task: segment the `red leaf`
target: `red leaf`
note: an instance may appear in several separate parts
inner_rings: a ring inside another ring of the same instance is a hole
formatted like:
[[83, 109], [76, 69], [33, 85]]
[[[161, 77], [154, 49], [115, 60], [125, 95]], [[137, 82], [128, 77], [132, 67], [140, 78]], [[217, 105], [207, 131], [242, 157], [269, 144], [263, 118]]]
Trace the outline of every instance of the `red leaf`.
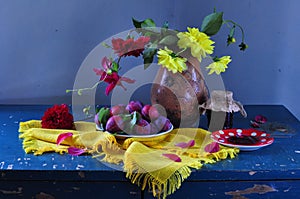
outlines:
[[176, 162], [181, 162], [181, 159], [178, 155], [174, 154], [161, 154], [164, 156]]
[[212, 143], [205, 146], [205, 151], [209, 153], [211, 153], [218, 152], [220, 149], [220, 147], [218, 143], [216, 142], [212, 142]]
[[57, 145], [61, 144], [61, 142], [63, 142], [66, 138], [74, 136], [73, 135], [73, 133], [69, 132], [65, 133], [63, 133], [58, 136], [57, 141], [56, 140]]
[[84, 151], [86, 150], [79, 148], [73, 147], [69, 147], [68, 149], [68, 153], [74, 156], [78, 156], [86, 152]]
[[190, 140], [190, 141], [186, 143], [187, 142], [181, 142], [174, 145], [182, 148], [186, 148], [193, 147], [195, 144], [195, 140]]

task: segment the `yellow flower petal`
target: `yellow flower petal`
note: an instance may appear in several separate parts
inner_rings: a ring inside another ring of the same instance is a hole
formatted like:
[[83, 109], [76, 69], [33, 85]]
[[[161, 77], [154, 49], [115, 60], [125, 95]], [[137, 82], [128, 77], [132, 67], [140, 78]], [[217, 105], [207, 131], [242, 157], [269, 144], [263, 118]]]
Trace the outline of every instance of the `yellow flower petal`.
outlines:
[[208, 72], [209, 75], [215, 72], [218, 76], [221, 72], [225, 72], [228, 67], [227, 65], [231, 62], [231, 60], [230, 56], [224, 56], [220, 58], [219, 59], [219, 60], [212, 63], [208, 66], [206, 68], [207, 70], [210, 69], [209, 74]]
[[211, 38], [202, 32], [200, 32], [198, 28], [192, 28], [188, 27], [188, 32], [181, 32], [177, 34], [179, 40], [177, 44], [181, 49], [186, 48], [190, 48], [192, 56], [196, 58], [201, 62], [202, 58], [206, 58], [207, 54], [212, 54], [215, 46], [211, 46], [215, 43], [210, 39]]
[[184, 63], [188, 60], [185, 58], [178, 57], [173, 55], [174, 54], [173, 51], [165, 47], [164, 50], [162, 49], [159, 50], [157, 54], [158, 60], [158, 64], [161, 65], [174, 73], [179, 72], [181, 72], [187, 69], [186, 63]]

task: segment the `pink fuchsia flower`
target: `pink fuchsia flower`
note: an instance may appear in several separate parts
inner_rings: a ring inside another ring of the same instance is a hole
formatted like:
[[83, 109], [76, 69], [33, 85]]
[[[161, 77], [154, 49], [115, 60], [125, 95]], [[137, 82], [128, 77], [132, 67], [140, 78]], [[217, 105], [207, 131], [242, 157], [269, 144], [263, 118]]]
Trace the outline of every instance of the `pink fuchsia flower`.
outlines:
[[101, 62], [103, 69], [95, 68], [93, 69], [96, 74], [96, 75], [100, 76], [100, 81], [103, 81], [109, 84], [108, 85], [106, 88], [105, 93], [107, 96], [117, 85], [122, 87], [125, 91], [127, 89], [123, 86], [122, 81], [129, 83], [133, 83], [136, 81], [126, 77], [122, 77], [118, 75], [117, 70], [112, 67], [113, 63], [111, 60], [106, 57], [104, 57]]
[[104, 56], [101, 62], [102, 65], [106, 72], [109, 68], [110, 70], [112, 66], [112, 61], [105, 56], [105, 58]]
[[96, 74], [96, 75], [101, 76], [102, 76], [104, 72], [108, 73], [109, 75], [112, 71], [111, 72], [112, 65], [112, 61], [105, 56], [105, 58], [104, 56], [101, 62], [101, 66], [102, 64], [103, 69], [95, 68], [93, 69]]
[[129, 38], [125, 40], [121, 39], [122, 38], [112, 39], [112, 47], [115, 53], [118, 54], [119, 57], [126, 56], [133, 56], [137, 57], [141, 55], [141, 54], [144, 50], [145, 45], [150, 41], [150, 37], [140, 36], [135, 42], [133, 38]]
[[113, 72], [110, 74], [102, 70], [102, 71], [98, 69], [94, 69], [94, 70], [96, 73], [97, 74], [101, 74], [100, 79], [100, 81], [103, 81], [109, 84], [108, 85], [106, 88], [105, 93], [107, 95], [117, 86], [121, 86], [125, 91], [126, 89], [122, 83], [122, 81], [126, 82], [127, 83], [133, 83], [136, 81], [126, 77], [123, 77], [119, 76], [117, 72]]
[[164, 156], [170, 159], [171, 160], [173, 160], [175, 162], [181, 162], [181, 159], [178, 155], [174, 154], [161, 154]]

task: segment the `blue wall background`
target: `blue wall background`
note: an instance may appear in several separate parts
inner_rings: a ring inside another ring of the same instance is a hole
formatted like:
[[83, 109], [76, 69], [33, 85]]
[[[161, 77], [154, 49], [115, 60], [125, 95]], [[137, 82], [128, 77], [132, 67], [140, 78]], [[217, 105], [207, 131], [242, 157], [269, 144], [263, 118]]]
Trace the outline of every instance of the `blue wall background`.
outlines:
[[[0, 103], [34, 104], [71, 103], [71, 95], [65, 94], [65, 89], [73, 87], [76, 74], [81, 64], [90, 51], [102, 41], [115, 34], [132, 28], [131, 21], [132, 15], [138, 19], [153, 18], [159, 25], [168, 20], [171, 28], [185, 30], [187, 26], [200, 26], [203, 17], [212, 11], [215, 6], [218, 11], [224, 11], [224, 19], [233, 19], [244, 26], [246, 33], [246, 41], [250, 47], [246, 52], [240, 52], [236, 46], [226, 47], [226, 35], [220, 34], [213, 38], [217, 43], [216, 54], [223, 55], [231, 54], [233, 60], [227, 72], [222, 75], [226, 88], [233, 91], [235, 98], [245, 104], [283, 104], [300, 119], [299, 99], [300, 91], [298, 84], [300, 70], [299, 63], [300, 47], [299, 43], [300, 27], [300, 17], [298, 9], [300, 5], [298, 0], [279, 1], [267, 0], [213, 0], [209, 1], [199, 0], [182, 1], [178, 0], [154, 0], [150, 1], [132, 0], [127, 1], [79, 0], [0, 0]], [[148, 99], [148, 93], [141, 95]], [[221, 31], [225, 34], [225, 27]]]

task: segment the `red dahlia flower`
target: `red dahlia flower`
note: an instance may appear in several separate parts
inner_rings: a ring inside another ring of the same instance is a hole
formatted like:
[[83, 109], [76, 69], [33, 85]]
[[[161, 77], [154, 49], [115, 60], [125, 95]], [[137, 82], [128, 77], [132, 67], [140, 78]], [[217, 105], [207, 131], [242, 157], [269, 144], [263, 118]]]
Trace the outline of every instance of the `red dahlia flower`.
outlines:
[[138, 57], [144, 50], [145, 45], [150, 41], [150, 37], [140, 36], [135, 42], [133, 38], [130, 38], [126, 40], [124, 40], [120, 38], [116, 39], [112, 39], [112, 47], [116, 54], [118, 54], [119, 57], [124, 56], [133, 56]]
[[41, 125], [42, 123], [42, 128], [55, 129], [74, 129], [74, 123], [72, 114], [69, 113], [69, 110], [67, 105], [63, 104], [61, 105], [55, 105], [52, 107], [47, 109], [43, 115]]

